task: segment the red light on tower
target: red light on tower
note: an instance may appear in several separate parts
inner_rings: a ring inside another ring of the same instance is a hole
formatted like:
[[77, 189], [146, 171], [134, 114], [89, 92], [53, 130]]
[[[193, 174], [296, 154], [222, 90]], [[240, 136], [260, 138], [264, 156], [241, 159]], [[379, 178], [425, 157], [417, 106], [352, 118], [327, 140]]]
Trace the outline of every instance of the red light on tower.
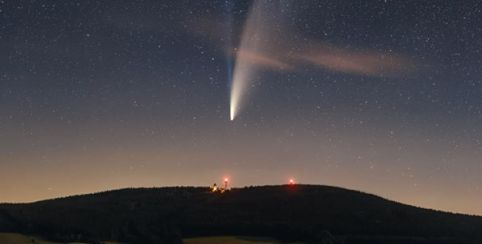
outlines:
[[295, 185], [295, 180], [293, 179], [289, 179], [289, 185]]
[[224, 189], [227, 190], [228, 189], [228, 185], [229, 179], [228, 178], [224, 178]]

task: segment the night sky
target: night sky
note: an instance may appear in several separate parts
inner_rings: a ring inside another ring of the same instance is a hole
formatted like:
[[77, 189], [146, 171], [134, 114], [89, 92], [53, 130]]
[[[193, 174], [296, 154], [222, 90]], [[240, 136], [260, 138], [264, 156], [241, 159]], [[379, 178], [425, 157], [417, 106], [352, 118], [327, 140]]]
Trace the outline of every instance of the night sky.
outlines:
[[[178, 0], [165, 1], [79, 0], [0, 0], [0, 202], [20, 202], [127, 187], [187, 185], [208, 186], [229, 176], [233, 186], [284, 184], [292, 177], [301, 183], [334, 185], [368, 192], [408, 204], [463, 213], [482, 214], [482, 6], [479, 1], [319, 1], [297, 0], [262, 1]], [[236, 117], [230, 121], [230, 106], [236, 109]]]

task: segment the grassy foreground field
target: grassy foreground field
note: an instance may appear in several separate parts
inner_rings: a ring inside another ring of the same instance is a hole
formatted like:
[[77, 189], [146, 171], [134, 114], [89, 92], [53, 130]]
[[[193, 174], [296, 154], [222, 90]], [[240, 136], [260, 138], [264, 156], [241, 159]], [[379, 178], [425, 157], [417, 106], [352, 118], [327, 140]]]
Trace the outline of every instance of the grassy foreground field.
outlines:
[[26, 243], [33, 244], [56, 244], [56, 243], [44, 241], [38, 238], [33, 237], [14, 233], [0, 233], [0, 243], [5, 244], [28, 244]]
[[271, 238], [250, 237], [240, 236], [217, 236], [215, 237], [206, 237], [192, 238], [188, 238], [183, 240], [184, 244], [223, 244], [227, 243], [234, 244], [272, 244], [281, 243]]
[[[0, 233], [0, 244], [64, 244], [62, 243], [45, 241], [40, 238], [25, 235], [14, 233]], [[113, 242], [103, 242], [103, 244], [119, 244], [121, 243]], [[76, 243], [71, 242], [66, 244], [86, 244], [84, 243]]]
[[[227, 243], [234, 244], [271, 244], [280, 243], [275, 240], [270, 238], [247, 237], [229, 236], [218, 236], [216, 237], [208, 237], [190, 238], [182, 240], [186, 244], [223, 244]], [[34, 237], [15, 233], [0, 233], [0, 243], [3, 244], [61, 244], [61, 243], [45, 241], [39, 238]], [[115, 242], [104, 242], [104, 244], [120, 244]], [[84, 244], [82, 243], [68, 243], [71, 244]]]

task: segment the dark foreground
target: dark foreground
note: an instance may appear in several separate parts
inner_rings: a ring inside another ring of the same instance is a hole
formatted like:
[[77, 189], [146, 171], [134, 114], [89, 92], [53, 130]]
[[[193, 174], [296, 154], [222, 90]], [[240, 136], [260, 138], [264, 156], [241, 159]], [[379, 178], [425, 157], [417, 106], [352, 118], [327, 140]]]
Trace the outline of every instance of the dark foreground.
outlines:
[[454, 214], [408, 206], [365, 193], [327, 186], [299, 185], [295, 186], [264, 186], [235, 189], [222, 194], [209, 192], [208, 188], [183, 187], [138, 189], [126, 189], [38, 202], [29, 204], [0, 204], [0, 232], [14, 232], [41, 236], [50, 240], [62, 242], [82, 242], [95, 243], [101, 240], [110, 240], [131, 243], [182, 243], [182, 238], [202, 236], [220, 236], [229, 235], [273, 237], [281, 241], [297, 241], [309, 243], [368, 243], [372, 244], [419, 243], [482, 243], [482, 217]]

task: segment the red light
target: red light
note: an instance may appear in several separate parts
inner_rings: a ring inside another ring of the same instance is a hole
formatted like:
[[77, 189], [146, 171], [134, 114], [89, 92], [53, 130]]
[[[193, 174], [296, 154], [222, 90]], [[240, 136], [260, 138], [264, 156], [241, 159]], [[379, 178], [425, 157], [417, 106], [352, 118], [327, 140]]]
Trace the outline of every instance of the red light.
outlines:
[[225, 178], [224, 181], [227, 182], [230, 180], [227, 178]]
[[289, 185], [294, 185], [295, 184], [295, 180], [294, 179], [290, 179], [289, 181]]

